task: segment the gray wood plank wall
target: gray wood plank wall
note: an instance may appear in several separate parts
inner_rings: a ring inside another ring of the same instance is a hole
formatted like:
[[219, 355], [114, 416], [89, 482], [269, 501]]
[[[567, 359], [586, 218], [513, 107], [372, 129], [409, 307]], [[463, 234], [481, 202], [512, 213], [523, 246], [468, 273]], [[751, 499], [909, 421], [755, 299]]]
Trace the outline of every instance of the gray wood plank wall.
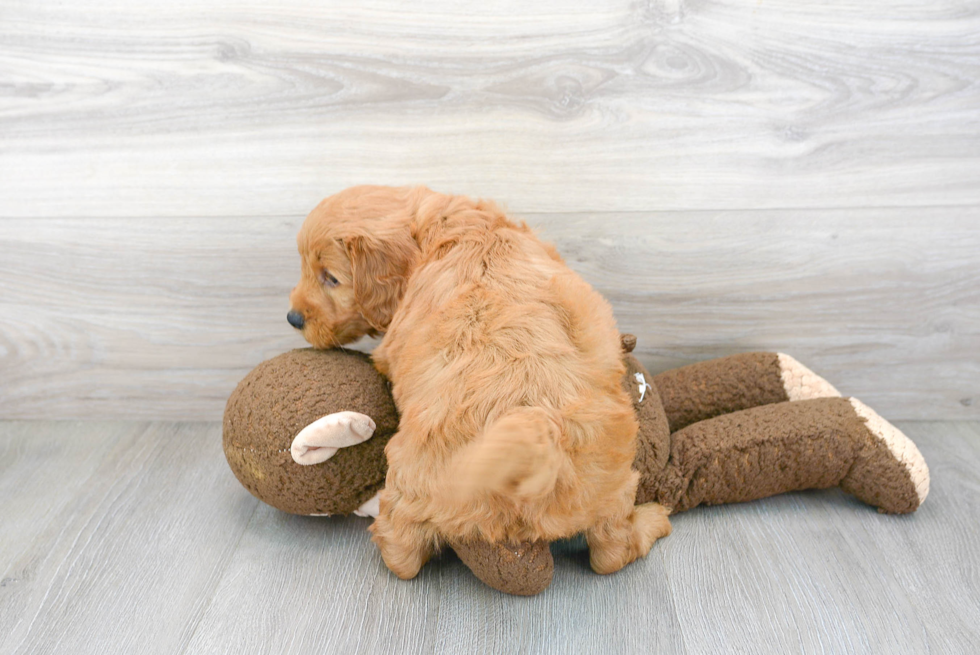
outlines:
[[260, 360], [303, 343], [284, 322], [288, 293], [299, 269], [293, 236], [305, 213], [324, 196], [354, 183], [414, 184], [497, 199], [557, 243], [571, 265], [612, 300], [623, 329], [640, 335], [640, 357], [654, 370], [747, 349], [778, 349], [792, 354], [892, 419], [977, 418], [980, 403], [980, 2], [956, 0], [886, 2], [686, 0], [505, 3], [301, 2], [119, 3], [84, 0], [66, 5], [6, 0], [0, 13], [0, 417], [217, 419], [234, 384]]

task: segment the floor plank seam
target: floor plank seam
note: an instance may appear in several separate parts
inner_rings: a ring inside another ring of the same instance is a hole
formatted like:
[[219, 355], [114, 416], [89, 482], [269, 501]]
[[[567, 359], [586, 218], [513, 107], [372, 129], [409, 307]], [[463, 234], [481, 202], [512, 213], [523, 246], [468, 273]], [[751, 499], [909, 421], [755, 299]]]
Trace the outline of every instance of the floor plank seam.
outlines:
[[689, 646], [686, 632], [684, 628], [684, 623], [678, 611], [678, 599], [672, 583], [672, 577], [668, 566], [666, 548], [662, 548], [659, 553], [663, 570], [664, 579], [666, 586], [670, 591], [671, 606], [680, 635], [680, 641], [683, 651], [681, 652], [685, 655], [691, 652]]
[[227, 556], [223, 558], [224, 564], [220, 572], [216, 577], [210, 596], [207, 602], [202, 608], [188, 637], [186, 643], [182, 646], [177, 655], [185, 655], [199, 630], [204, 619], [214, 602], [221, 583], [225, 578], [229, 567], [233, 560], [233, 556], [247, 532], [252, 525], [259, 508], [260, 500], [254, 499], [253, 509], [233, 546], [227, 551]]

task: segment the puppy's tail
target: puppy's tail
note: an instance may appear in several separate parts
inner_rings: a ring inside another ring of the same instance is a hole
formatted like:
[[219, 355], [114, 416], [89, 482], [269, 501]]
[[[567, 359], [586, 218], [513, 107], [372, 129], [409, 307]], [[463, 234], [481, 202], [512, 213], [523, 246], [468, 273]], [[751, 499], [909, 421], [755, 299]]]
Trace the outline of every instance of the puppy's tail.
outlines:
[[557, 411], [538, 407], [519, 407], [508, 412], [489, 426], [483, 433], [456, 455], [453, 465], [454, 491], [460, 500], [488, 492], [497, 493], [521, 503], [541, 498], [552, 491], [566, 457], [559, 445], [561, 434], [560, 420]]

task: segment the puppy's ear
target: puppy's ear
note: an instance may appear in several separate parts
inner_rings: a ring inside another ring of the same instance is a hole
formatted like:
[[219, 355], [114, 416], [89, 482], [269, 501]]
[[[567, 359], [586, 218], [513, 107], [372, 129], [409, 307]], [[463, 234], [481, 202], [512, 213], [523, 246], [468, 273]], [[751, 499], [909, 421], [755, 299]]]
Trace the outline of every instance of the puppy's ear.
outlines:
[[368, 237], [357, 236], [342, 240], [350, 260], [355, 301], [364, 318], [374, 329], [382, 332], [386, 330], [404, 293], [406, 281], [417, 253], [417, 245], [409, 235], [405, 239], [379, 240]]

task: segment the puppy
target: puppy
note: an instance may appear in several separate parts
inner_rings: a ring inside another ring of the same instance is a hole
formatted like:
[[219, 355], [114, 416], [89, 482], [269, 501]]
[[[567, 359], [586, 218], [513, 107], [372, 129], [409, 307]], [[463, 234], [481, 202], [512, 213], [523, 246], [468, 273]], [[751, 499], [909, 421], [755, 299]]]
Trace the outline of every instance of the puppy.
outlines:
[[374, 365], [390, 379], [402, 422], [386, 448], [389, 467], [379, 515], [370, 529], [388, 567], [400, 577], [411, 579], [443, 543], [479, 539], [494, 542], [549, 541], [585, 532], [592, 568], [599, 573], [611, 573], [646, 554], [656, 539], [671, 532], [666, 510], [657, 504], [634, 506], [638, 474], [633, 471], [637, 425], [630, 399], [620, 384], [624, 373], [619, 338], [610, 304], [565, 265], [553, 247], [538, 240], [526, 225], [514, 223], [492, 203], [436, 193], [426, 188], [353, 187], [324, 200], [308, 215], [297, 238], [303, 275], [291, 295], [288, 319], [315, 348], [337, 347], [367, 335], [385, 335], [373, 354]]

